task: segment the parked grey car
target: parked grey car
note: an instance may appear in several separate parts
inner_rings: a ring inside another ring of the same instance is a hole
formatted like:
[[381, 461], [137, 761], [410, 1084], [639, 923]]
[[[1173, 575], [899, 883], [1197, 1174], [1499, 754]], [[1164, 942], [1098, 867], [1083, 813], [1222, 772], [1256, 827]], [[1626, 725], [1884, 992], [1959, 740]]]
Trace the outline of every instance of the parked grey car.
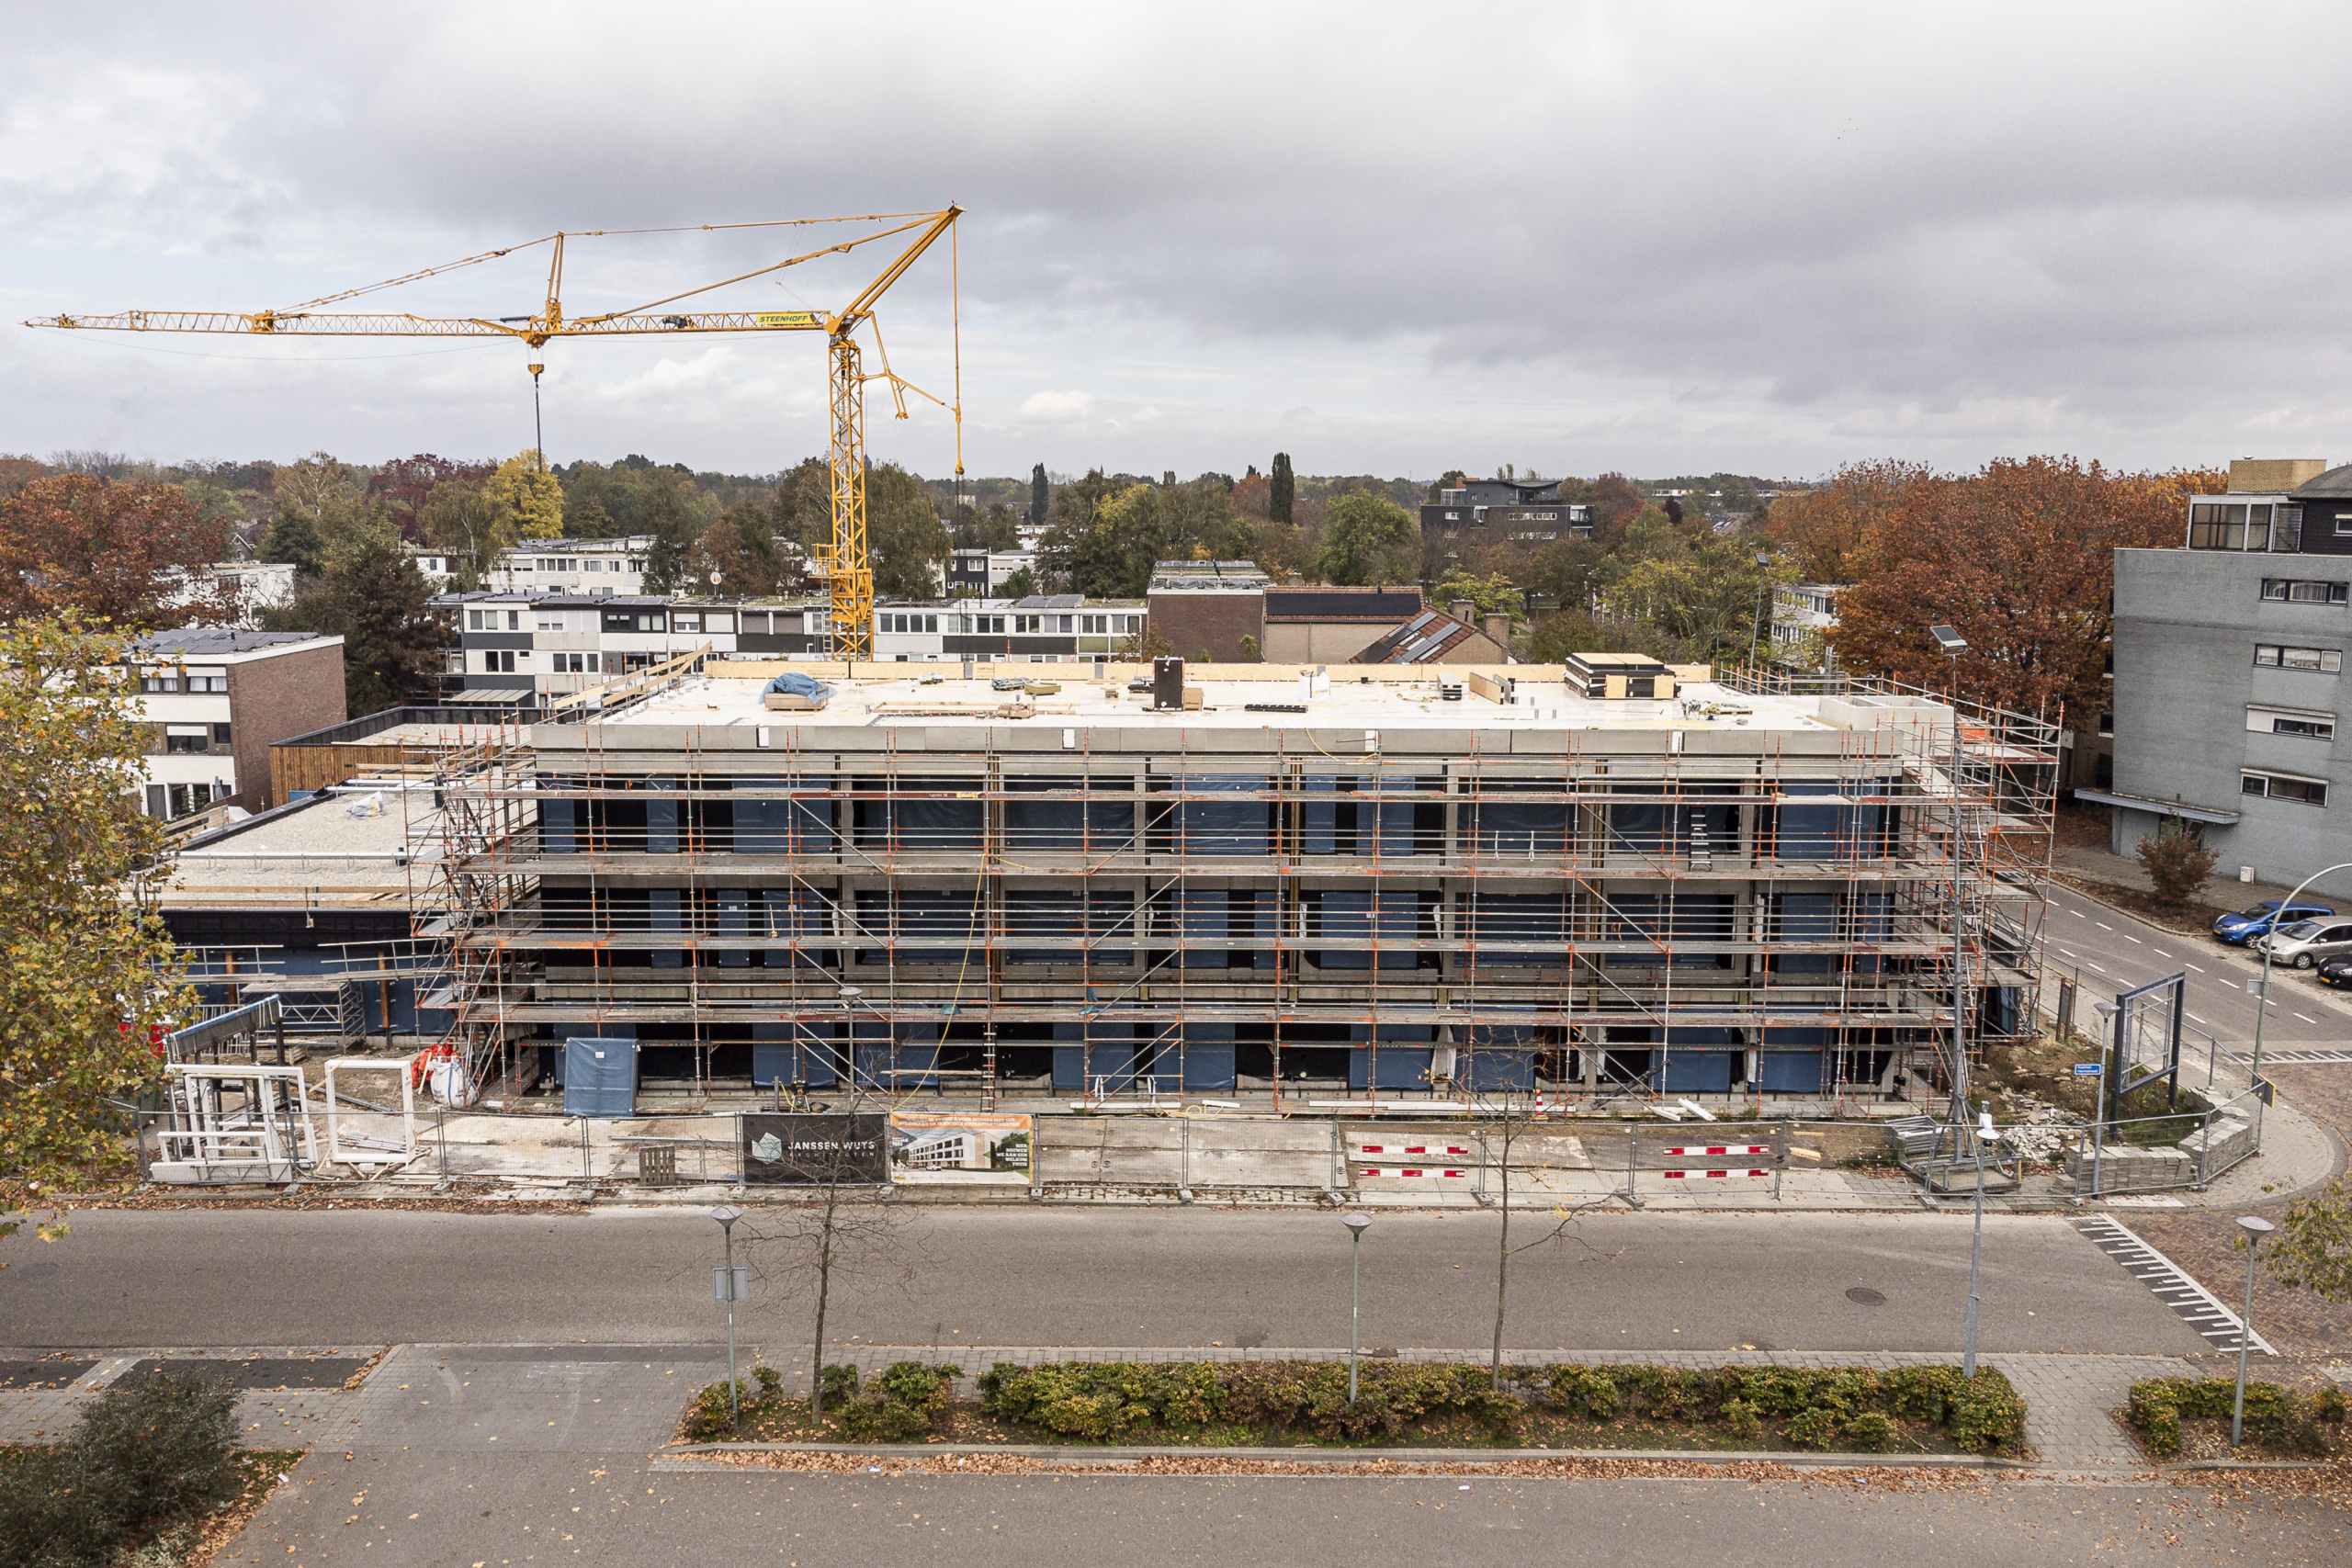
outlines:
[[2352, 953], [2352, 923], [2332, 919], [2309, 919], [2290, 923], [2267, 935], [2252, 938], [2247, 946], [2256, 952], [2269, 951], [2273, 964], [2290, 963], [2298, 969], [2309, 969], [2324, 959]]

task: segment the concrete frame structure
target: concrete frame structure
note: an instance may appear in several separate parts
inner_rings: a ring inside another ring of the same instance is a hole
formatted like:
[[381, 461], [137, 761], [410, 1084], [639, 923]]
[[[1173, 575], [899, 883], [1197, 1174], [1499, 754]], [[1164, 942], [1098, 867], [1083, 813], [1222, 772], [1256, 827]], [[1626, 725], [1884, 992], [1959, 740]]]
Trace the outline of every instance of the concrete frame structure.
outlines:
[[755, 668], [715, 664], [594, 723], [531, 726], [526, 744], [449, 760], [432, 835], [411, 863], [429, 876], [419, 929], [447, 940], [452, 1036], [492, 1085], [570, 1036], [637, 1039], [650, 1079], [977, 1089], [985, 1110], [1004, 1091], [1201, 1091], [1299, 1111], [1311, 1096], [1487, 1095], [1543, 1085], [1596, 1105], [1614, 1094], [1930, 1100], [1955, 1079], [1953, 997], [1964, 998], [1966, 1052], [2033, 1028], [2040, 880], [2048, 863], [2055, 729], [2015, 714], [1961, 712], [1921, 692], [1859, 685], [1686, 685], [1672, 701], [1593, 700], [1525, 665], [1478, 673], [1448, 702], [1434, 671], [1194, 668], [1204, 705], [1171, 713], [1126, 690], [1132, 668], [1045, 698], [965, 680], [845, 679], [819, 712], [770, 712]]

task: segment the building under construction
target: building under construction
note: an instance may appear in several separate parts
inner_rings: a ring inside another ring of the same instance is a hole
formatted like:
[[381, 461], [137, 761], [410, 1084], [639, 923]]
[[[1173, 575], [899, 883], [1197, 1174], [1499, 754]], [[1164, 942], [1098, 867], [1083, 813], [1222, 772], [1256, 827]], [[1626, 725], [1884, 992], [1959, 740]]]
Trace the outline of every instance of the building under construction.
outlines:
[[647, 1089], [936, 1091], [978, 1101], [1121, 1101], [1175, 1094], [1283, 1110], [1457, 1101], [1532, 1089], [1595, 1108], [1629, 1095], [1788, 1101], [1932, 1101], [1981, 1045], [2030, 1029], [2059, 730], [2030, 717], [1954, 708], [1929, 694], [1843, 679], [1804, 690], [1596, 655], [1561, 666], [1391, 671], [1221, 665], [1157, 671], [1115, 666], [1055, 686], [1027, 665], [955, 677], [841, 678], [814, 697], [767, 691], [782, 666], [709, 662], [579, 722], [540, 724], [444, 762], [416, 858], [419, 935], [447, 943], [452, 1038], [490, 1082], [554, 1066], [568, 1037], [629, 1040]]

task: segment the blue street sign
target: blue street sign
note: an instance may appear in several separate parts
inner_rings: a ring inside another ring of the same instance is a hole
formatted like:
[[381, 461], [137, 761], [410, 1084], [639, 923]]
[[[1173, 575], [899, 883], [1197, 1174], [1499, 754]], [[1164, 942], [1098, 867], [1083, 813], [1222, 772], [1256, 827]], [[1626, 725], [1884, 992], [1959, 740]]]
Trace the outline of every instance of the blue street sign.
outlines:
[[2094, 1062], [2074, 1064], [2072, 1071], [2075, 1076], [2088, 1077], [2099, 1077], [2102, 1070], [2102, 1064]]

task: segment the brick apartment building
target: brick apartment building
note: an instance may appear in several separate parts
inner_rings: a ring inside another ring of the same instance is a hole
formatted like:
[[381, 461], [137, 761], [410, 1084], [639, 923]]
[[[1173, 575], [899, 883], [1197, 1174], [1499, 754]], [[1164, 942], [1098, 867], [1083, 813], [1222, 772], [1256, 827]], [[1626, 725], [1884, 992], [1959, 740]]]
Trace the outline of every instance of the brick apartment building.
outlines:
[[141, 637], [133, 647], [140, 688], [140, 715], [151, 732], [142, 795], [147, 814], [170, 820], [225, 804], [256, 812], [279, 803], [271, 798], [269, 749], [272, 744], [345, 719], [342, 637], [190, 626]]

